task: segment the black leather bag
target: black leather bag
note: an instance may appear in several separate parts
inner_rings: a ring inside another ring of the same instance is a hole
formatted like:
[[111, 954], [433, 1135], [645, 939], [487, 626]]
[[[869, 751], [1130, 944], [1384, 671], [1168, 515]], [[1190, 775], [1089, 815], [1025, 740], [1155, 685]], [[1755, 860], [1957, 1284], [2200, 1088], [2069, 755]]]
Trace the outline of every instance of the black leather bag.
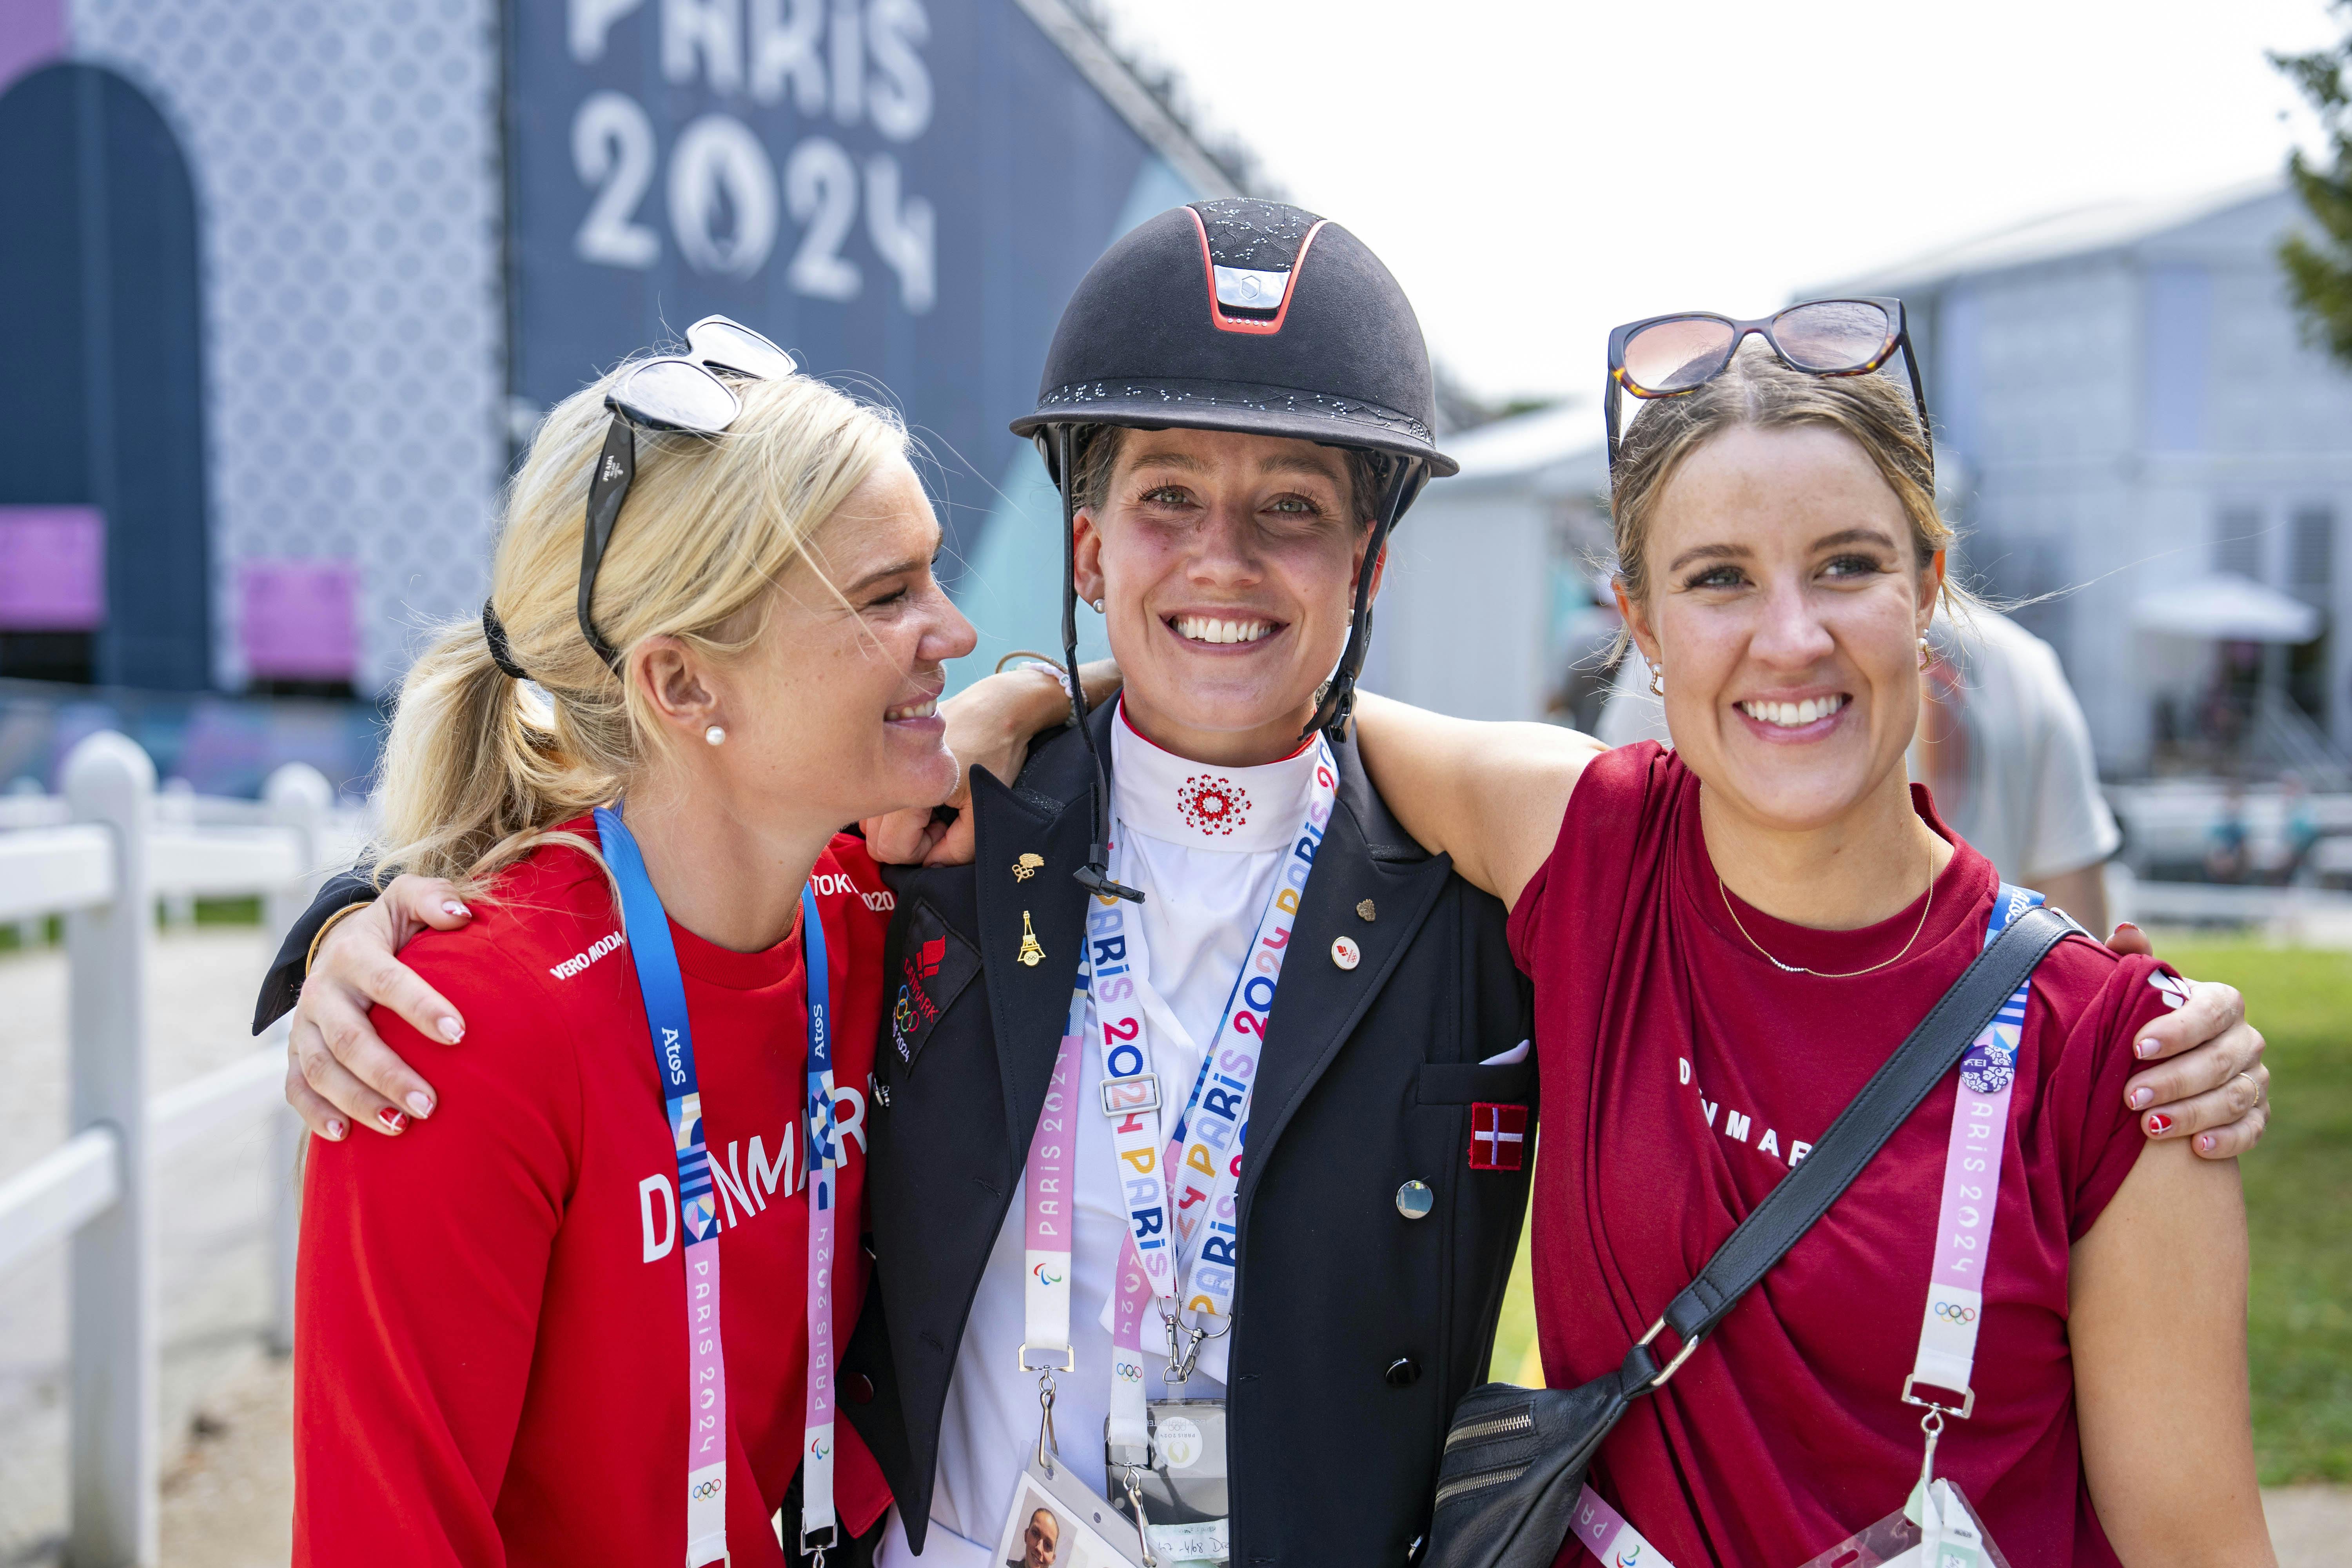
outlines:
[[[2037, 907], [2016, 918], [1982, 952], [1826, 1131], [1810, 1154], [1756, 1206], [1613, 1372], [1573, 1389], [1549, 1391], [1488, 1383], [1466, 1394], [1454, 1415], [1440, 1469], [1423, 1568], [1549, 1568], [1568, 1533], [1593, 1454], [1633, 1402], [1664, 1385], [1739, 1300], [1829, 1208], [1948, 1070], [2057, 942], [2079, 927], [2058, 911]], [[1670, 1328], [1679, 1347], [1662, 1363], [1654, 1342]]]

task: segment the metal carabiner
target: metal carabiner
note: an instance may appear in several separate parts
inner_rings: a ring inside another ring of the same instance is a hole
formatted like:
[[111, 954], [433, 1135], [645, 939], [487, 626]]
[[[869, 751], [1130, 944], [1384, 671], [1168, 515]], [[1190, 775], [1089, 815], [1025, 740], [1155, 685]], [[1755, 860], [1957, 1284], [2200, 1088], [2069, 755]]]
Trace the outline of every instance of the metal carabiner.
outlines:
[[1132, 1517], [1139, 1535], [1139, 1547], [1145, 1568], [1159, 1568], [1147, 1533], [1139, 1483], [1140, 1467], [1130, 1464], [1125, 1467], [1122, 1473], [1122, 1483], [1129, 1502]]

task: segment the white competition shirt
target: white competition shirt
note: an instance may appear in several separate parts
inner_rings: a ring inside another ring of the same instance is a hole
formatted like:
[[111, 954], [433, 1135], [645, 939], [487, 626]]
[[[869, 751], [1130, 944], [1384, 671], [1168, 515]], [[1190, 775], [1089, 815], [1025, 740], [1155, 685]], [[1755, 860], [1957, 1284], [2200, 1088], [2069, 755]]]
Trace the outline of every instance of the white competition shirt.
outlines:
[[[1114, 877], [1148, 895], [1139, 910], [1153, 970], [1142, 990], [1156, 1074], [1177, 1095], [1189, 1092], [1273, 886], [1281, 858], [1302, 822], [1313, 786], [1312, 746], [1280, 762], [1255, 767], [1213, 768], [1169, 753], [1132, 731], [1122, 708], [1112, 726]], [[876, 1563], [883, 1568], [1001, 1568], [992, 1550], [1039, 1426], [1038, 1375], [1016, 1370], [1024, 1328], [1024, 1193], [1017, 1186], [972, 1304], [945, 1403], [929, 1535], [919, 1559], [910, 1551], [895, 1508]], [[1056, 1377], [1055, 1426], [1061, 1453], [1080, 1478], [1099, 1491], [1104, 1426], [1108, 1413], [1109, 1298], [1127, 1216], [1107, 1121], [1081, 1113], [1077, 1146], [1072, 1321], [1076, 1371]], [[1229, 1340], [1204, 1341], [1195, 1373], [1177, 1397], [1223, 1398]], [[1146, 1323], [1147, 1396], [1163, 1397], [1164, 1343], [1155, 1324]], [[1100, 1052], [1082, 1048], [1081, 1108], [1099, 1104]], [[1075, 973], [1076, 952], [1047, 957]]]

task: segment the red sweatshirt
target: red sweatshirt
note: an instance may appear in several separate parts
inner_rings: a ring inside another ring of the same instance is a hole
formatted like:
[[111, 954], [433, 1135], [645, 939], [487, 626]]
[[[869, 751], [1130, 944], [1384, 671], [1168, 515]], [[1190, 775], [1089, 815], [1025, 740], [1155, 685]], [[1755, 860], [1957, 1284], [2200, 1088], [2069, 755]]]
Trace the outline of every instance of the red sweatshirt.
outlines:
[[[388, 1045], [426, 1070], [439, 1093], [436, 1115], [398, 1137], [311, 1144], [302, 1218], [296, 1373], [296, 1563], [336, 1564], [679, 1564], [686, 1544], [688, 1350], [675, 1159], [630, 952], [603, 871], [577, 849], [549, 845], [502, 875], [464, 931], [421, 935], [402, 956], [468, 1020], [461, 1047], [429, 1042], [384, 1008], [373, 1020]], [[800, 934], [756, 954], [719, 949], [671, 923], [687, 995], [721, 1221], [722, 1331], [730, 1421], [728, 1544], [737, 1568], [782, 1562], [771, 1520], [800, 1463], [806, 1373], [806, 1198], [800, 1114], [805, 1082], [805, 1005]], [[835, 1075], [842, 1156], [835, 1345], [846, 1344], [867, 1282], [859, 1233], [867, 1145], [863, 1129], [889, 900], [860, 841], [839, 837], [814, 868], [835, 1002]], [[849, 1532], [869, 1529], [889, 1500], [877, 1469], [845, 1419], [836, 1420], [836, 1501]], [[568, 826], [593, 842], [592, 819]]]
[[[1990, 863], [1940, 825], [1926, 789], [1913, 785], [1916, 809], [1955, 851], [1927, 895], [1875, 926], [1818, 931], [1780, 921], [1723, 889], [1703, 837], [1698, 782], [1675, 753], [1644, 742], [1598, 757], [1585, 769], [1552, 856], [1525, 889], [1509, 921], [1513, 952], [1551, 1005], [1538, 1009], [1543, 1144], [1531, 1205], [1537, 1321], [1549, 1384], [1568, 1388], [1606, 1373], [1747, 1215], [1804, 1158], [1861, 1087], [1980, 952], [1999, 880]], [[1948, 1072], [1843, 1194], [1662, 1390], [1636, 1402], [1600, 1450], [1593, 1484], [1677, 1568], [1794, 1568], [1902, 1505], [1921, 1469], [1921, 1411], [1900, 1401], [1928, 1296], [1958, 1076]], [[2051, 951], [2032, 977], [2004, 1142], [1973, 1373], [1974, 1415], [1949, 1423], [1936, 1454], [1937, 1472], [1960, 1485], [2012, 1564], [2115, 1564], [2083, 1480], [2068, 1332], [2070, 1247], [2092, 1228], [2147, 1146], [2123, 1095], [2140, 1027], [2178, 1005], [2184, 988], [2157, 963], [2071, 938]], [[1583, 1568], [1591, 1554], [1571, 1536], [1559, 1568]], [[1773, 960], [1830, 973], [1789, 973]]]

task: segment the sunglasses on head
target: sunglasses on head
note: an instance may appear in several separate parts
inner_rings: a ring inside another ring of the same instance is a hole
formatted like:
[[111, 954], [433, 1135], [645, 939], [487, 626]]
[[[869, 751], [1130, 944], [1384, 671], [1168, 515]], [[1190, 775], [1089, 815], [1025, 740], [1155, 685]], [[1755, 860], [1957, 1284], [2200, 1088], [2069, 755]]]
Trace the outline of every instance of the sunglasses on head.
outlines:
[[1609, 372], [1603, 394], [1609, 462], [1613, 472], [1620, 447], [1619, 396], [1622, 394], [1644, 399], [1672, 398], [1694, 392], [1729, 367], [1740, 344], [1751, 334], [1760, 335], [1781, 363], [1800, 372], [1826, 377], [1875, 374], [1900, 350], [1924, 435], [1928, 432], [1928, 416], [1903, 303], [1894, 297], [1820, 300], [1793, 305], [1768, 318], [1742, 321], [1707, 312], [1685, 312], [1642, 320], [1614, 328], [1608, 340]]
[[727, 379], [779, 380], [794, 374], [797, 364], [790, 354], [764, 336], [726, 317], [715, 315], [696, 321], [686, 331], [687, 353], [647, 359], [631, 366], [604, 400], [614, 415], [599, 457], [588, 500], [577, 600], [577, 622], [589, 645], [617, 675], [622, 669], [621, 655], [597, 631], [590, 616], [594, 584], [619, 514], [635, 478], [636, 429], [713, 437], [724, 432], [741, 413], [741, 402]]

